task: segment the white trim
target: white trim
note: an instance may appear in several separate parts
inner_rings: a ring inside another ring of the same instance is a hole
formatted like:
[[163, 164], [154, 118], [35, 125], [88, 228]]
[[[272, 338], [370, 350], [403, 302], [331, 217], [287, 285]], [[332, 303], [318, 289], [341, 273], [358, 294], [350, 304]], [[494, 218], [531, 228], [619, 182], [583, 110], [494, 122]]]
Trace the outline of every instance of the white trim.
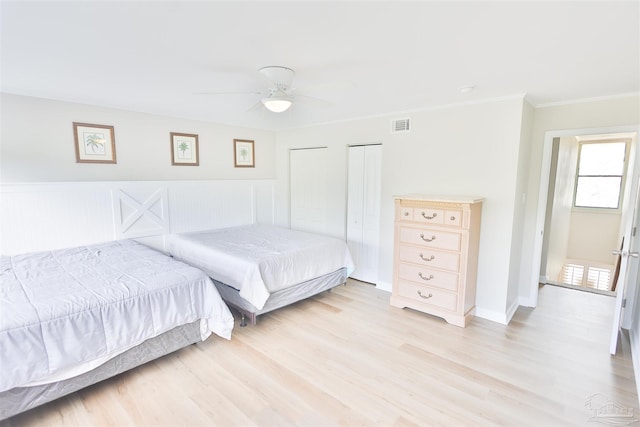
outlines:
[[277, 128], [275, 131], [282, 131], [309, 128], [317, 126], [331, 125], [369, 119], [381, 118], [433, 111], [497, 102], [516, 99], [521, 99], [532, 105], [534, 109], [585, 103], [634, 97], [639, 96], [640, 92], [631, 92], [627, 93], [606, 96], [586, 98], [582, 98], [571, 100], [543, 103], [535, 103], [529, 94], [525, 93], [516, 94], [499, 97], [481, 99], [440, 105], [436, 106], [419, 108], [377, 114], [366, 116], [360, 116], [348, 119], [336, 120], [298, 126]]
[[530, 298], [525, 297], [521, 296], [518, 299], [518, 305], [522, 307], [535, 307], [532, 303], [530, 299]]
[[517, 298], [506, 311], [504, 314], [500, 312], [476, 307], [476, 316], [481, 318], [499, 323], [504, 325], [508, 325], [512, 319], [516, 312], [519, 307], [524, 304], [522, 298]]
[[390, 293], [392, 292], [392, 284], [384, 281], [378, 280], [378, 282], [376, 284], [376, 289], [377, 289]]
[[517, 298], [513, 303], [508, 309], [506, 313], [506, 324], [509, 324], [516, 312], [520, 305], [520, 298]]
[[507, 317], [506, 313], [503, 313], [478, 307], [476, 307], [476, 312], [475, 314], [477, 317], [492, 321], [505, 325], [509, 324], [508, 323]]
[[640, 342], [637, 337], [639, 335], [633, 331], [630, 331], [629, 333], [631, 353], [632, 359], [633, 368], [635, 376], [635, 380], [638, 398], [639, 403], [640, 405]]
[[378, 118], [390, 118], [398, 116], [405, 116], [411, 114], [425, 112], [444, 110], [454, 108], [492, 103], [511, 100], [525, 100], [531, 104], [526, 93], [498, 97], [446, 104], [436, 106], [411, 109], [393, 112], [389, 112], [345, 119], [322, 122], [311, 124], [298, 126], [278, 128], [276, 131], [295, 130], [315, 127], [320, 126], [331, 125]]
[[636, 97], [640, 95], [640, 92], [629, 92], [631, 93], [626, 93], [614, 95], [610, 95], [598, 97], [585, 98], [570, 100], [553, 102], [537, 104], [533, 104], [535, 108], [544, 108], [557, 106], [561, 106], [592, 102], [603, 101], [625, 98]]

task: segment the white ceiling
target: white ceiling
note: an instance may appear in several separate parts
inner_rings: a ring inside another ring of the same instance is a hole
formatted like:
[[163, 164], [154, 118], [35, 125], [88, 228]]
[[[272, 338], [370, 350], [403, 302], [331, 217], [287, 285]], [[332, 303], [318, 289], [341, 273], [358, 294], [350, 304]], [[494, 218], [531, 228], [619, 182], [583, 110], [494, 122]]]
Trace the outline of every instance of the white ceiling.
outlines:
[[[587, 1], [415, 2], [267, 2], [187, 2], [183, 1], [77, 2], [1, 2], [1, 90], [6, 92], [256, 128], [280, 129], [524, 94], [535, 105], [640, 92], [640, 2]], [[328, 101], [324, 103], [298, 101], [286, 113], [276, 114], [254, 106], [260, 95], [195, 95], [205, 91], [260, 91], [267, 87], [256, 70], [267, 65], [283, 65], [296, 70], [294, 85], [298, 92]], [[475, 91], [461, 95], [459, 86], [475, 85]]]

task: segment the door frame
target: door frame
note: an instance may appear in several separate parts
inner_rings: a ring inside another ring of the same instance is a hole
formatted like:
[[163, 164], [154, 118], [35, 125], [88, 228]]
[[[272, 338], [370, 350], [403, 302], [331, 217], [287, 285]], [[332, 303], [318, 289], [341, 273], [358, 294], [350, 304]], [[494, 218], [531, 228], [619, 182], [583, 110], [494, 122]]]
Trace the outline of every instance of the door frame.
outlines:
[[[375, 256], [377, 261], [379, 261], [380, 247], [380, 232], [381, 212], [382, 170], [382, 165], [383, 161], [382, 154], [383, 144], [380, 142], [373, 142], [371, 143], [360, 143], [347, 145], [347, 174], [346, 178], [347, 190], [345, 194], [346, 198], [345, 203], [346, 208], [345, 213], [345, 239], [349, 244], [349, 236], [350, 224], [349, 220], [350, 216], [349, 208], [350, 204], [350, 186], [352, 149], [361, 147], [365, 150], [363, 155], [366, 156], [366, 147], [379, 147], [379, 165], [378, 163], [379, 180], [376, 191], [378, 199], [377, 210], [377, 215], [375, 245]], [[380, 280], [379, 267], [379, 262], [376, 262], [378, 266], [374, 277], [368, 278], [374, 280], [364, 280], [368, 283], [371, 283], [377, 286]], [[366, 162], [362, 165], [366, 167]], [[367, 174], [363, 169], [363, 174]], [[363, 160], [367, 159], [364, 156]]]
[[[640, 171], [640, 166], [635, 161], [639, 156], [640, 125], [618, 126], [564, 130], [554, 130], [545, 132], [539, 184], [539, 189], [535, 228], [535, 235], [529, 296], [529, 306], [536, 307], [538, 300], [538, 291], [540, 280], [540, 271], [542, 256], [542, 250], [544, 238], [544, 230], [546, 219], [546, 212], [549, 181], [551, 170], [551, 162], [553, 143], [554, 138], [599, 134], [636, 133], [635, 145], [630, 152], [635, 153], [635, 157], [630, 159], [627, 179], [631, 187], [627, 194], [635, 194], [638, 178]], [[621, 221], [629, 221], [631, 213], [627, 209]], [[628, 203], [627, 199], [622, 203]]]

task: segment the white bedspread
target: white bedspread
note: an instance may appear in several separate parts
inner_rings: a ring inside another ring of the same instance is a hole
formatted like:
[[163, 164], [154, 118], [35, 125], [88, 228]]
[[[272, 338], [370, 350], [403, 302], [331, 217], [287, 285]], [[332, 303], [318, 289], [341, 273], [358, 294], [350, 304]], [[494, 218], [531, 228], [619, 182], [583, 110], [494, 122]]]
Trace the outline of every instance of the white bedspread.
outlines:
[[19, 386], [58, 380], [66, 374], [72, 376], [84, 372], [128, 349], [177, 326], [201, 320], [201, 332], [203, 341], [212, 331], [229, 340], [233, 326], [233, 317], [211, 281], [203, 272], [134, 241], [124, 240], [84, 247], [13, 256], [1, 256], [0, 268], [0, 392]]
[[353, 270], [353, 262], [346, 242], [341, 239], [279, 227], [263, 225], [251, 225], [224, 229], [170, 235], [169, 241], [169, 251], [175, 258], [200, 268], [216, 280], [238, 289], [240, 296], [259, 309], [263, 308], [266, 301], [271, 293], [338, 270], [346, 267], [349, 275]]

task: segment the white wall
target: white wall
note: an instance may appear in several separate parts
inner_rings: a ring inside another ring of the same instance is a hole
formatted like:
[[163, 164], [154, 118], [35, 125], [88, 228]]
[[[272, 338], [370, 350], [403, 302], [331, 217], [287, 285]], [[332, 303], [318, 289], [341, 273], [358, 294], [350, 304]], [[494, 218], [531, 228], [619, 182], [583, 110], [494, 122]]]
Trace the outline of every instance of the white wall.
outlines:
[[514, 198], [514, 208], [509, 275], [505, 318], [503, 323], [508, 323], [515, 312], [519, 305], [519, 278], [522, 260], [522, 245], [527, 194], [527, 189], [529, 174], [528, 164], [530, 155], [531, 145], [531, 132], [533, 124], [533, 119], [534, 109], [526, 100], [523, 102], [522, 119], [520, 130], [520, 144], [518, 157], [516, 183]]
[[[331, 213], [330, 234], [344, 236], [346, 224], [346, 211], [347, 145], [352, 144], [381, 142], [383, 147], [379, 274], [379, 287], [387, 290], [391, 289], [393, 250], [393, 196], [405, 193], [445, 194], [480, 196], [485, 198], [482, 215], [477, 301], [478, 315], [504, 318], [510, 269], [514, 212], [518, 182], [518, 166], [523, 118], [523, 98], [518, 97], [498, 101], [410, 113], [412, 128], [410, 133], [390, 134], [390, 119], [405, 116], [400, 114], [279, 132], [277, 144], [277, 179], [276, 222], [288, 224], [288, 149], [327, 145], [332, 164], [326, 175], [332, 192], [329, 202]], [[526, 172], [522, 179], [526, 182]]]
[[[0, 182], [12, 182], [170, 180], [265, 179], [275, 178], [275, 132], [264, 131], [113, 109], [2, 93], [0, 97], [1, 118], [0, 147]], [[76, 163], [72, 122], [80, 122], [115, 126], [117, 164], [98, 164]], [[199, 134], [199, 166], [171, 166], [170, 132]], [[233, 138], [255, 140], [256, 168], [234, 168]]]
[[547, 235], [548, 249], [546, 255], [546, 269], [540, 273], [550, 280], [557, 281], [564, 263], [567, 258], [572, 215], [573, 198], [578, 154], [578, 146], [576, 137], [561, 137], [554, 149], [557, 154], [557, 163], [555, 173], [555, 181], [551, 210], [551, 215], [546, 219], [550, 222]]
[[621, 213], [595, 212], [587, 212], [578, 210], [574, 210], [571, 214], [571, 222], [568, 241], [566, 259], [588, 260], [603, 264], [614, 265], [616, 258], [611, 252], [612, 250], [620, 247], [621, 239], [619, 234], [621, 217]]

